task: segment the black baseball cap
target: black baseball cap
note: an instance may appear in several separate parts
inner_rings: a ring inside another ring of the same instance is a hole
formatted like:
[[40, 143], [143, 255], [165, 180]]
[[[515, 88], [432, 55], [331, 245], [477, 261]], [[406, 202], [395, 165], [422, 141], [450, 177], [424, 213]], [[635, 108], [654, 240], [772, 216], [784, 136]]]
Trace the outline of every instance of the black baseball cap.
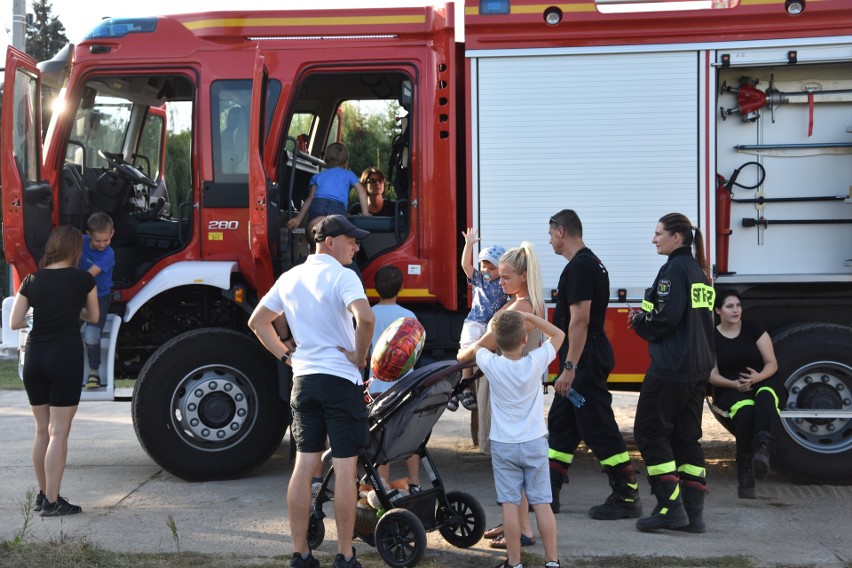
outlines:
[[342, 235], [348, 236], [357, 239], [362, 239], [369, 235], [368, 231], [356, 227], [346, 216], [339, 214], [333, 214], [327, 216], [315, 225], [313, 229], [313, 235], [316, 242], [321, 241], [328, 237], [334, 237]]

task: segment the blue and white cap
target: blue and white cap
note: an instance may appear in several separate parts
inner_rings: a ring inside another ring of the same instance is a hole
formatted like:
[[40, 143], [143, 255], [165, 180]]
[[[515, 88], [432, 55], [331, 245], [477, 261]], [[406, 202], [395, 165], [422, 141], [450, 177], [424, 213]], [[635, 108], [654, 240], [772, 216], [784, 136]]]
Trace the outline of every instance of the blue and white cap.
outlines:
[[492, 245], [480, 251], [478, 257], [479, 261], [488, 261], [495, 266], [499, 265], [499, 260], [506, 251], [505, 248], [499, 245]]

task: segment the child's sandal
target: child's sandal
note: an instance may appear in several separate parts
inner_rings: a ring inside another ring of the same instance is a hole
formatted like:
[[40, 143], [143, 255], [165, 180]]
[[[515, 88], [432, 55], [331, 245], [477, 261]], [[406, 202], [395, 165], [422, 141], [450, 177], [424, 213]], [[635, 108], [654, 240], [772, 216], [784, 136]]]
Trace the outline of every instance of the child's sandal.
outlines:
[[466, 409], [470, 411], [479, 409], [476, 398], [472, 391], [465, 391], [460, 395], [459, 399], [462, 405]]

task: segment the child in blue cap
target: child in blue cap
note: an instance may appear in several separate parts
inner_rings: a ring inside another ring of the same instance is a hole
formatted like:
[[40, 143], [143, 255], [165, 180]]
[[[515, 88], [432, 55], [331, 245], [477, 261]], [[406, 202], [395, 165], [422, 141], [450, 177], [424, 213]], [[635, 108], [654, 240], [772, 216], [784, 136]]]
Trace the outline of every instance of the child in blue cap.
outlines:
[[[472, 286], [472, 307], [463, 324], [460, 340], [460, 348], [462, 349], [475, 342], [485, 333], [488, 322], [505, 303], [506, 298], [499, 281], [498, 265], [501, 257], [505, 252], [505, 248], [498, 245], [492, 245], [481, 250], [478, 256], [479, 268], [475, 268], [473, 262], [473, 245], [480, 241], [477, 229], [469, 228], [463, 233], [465, 244], [461, 257], [461, 265], [467, 277], [468, 284]], [[473, 385], [467, 385], [459, 397], [453, 396], [447, 403], [448, 410], [456, 411], [460, 403], [468, 410], [476, 410], [478, 407]], [[463, 369], [462, 382], [473, 375], [473, 368]]]

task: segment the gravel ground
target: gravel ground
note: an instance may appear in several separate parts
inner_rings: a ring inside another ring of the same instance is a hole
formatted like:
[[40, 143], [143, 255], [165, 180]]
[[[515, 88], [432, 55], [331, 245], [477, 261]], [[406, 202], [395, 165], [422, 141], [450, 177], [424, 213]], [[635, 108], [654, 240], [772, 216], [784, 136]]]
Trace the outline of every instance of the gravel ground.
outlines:
[[[83, 515], [52, 519], [35, 518], [28, 532], [29, 539], [78, 538], [112, 551], [176, 552], [176, 546], [166, 520], [174, 518], [182, 550], [221, 555], [239, 554], [265, 558], [292, 553], [284, 498], [291, 467], [287, 439], [269, 462], [245, 479], [219, 482], [187, 483], [163, 471], [145, 454], [135, 439], [128, 402], [85, 402], [80, 408], [71, 433], [68, 464], [61, 492], [84, 508]], [[603, 501], [609, 489], [596, 460], [582, 448], [571, 470], [571, 482], [562, 491], [563, 512], [557, 516], [560, 557], [566, 562], [583, 557], [630, 555], [642, 557], [673, 556], [687, 559], [739, 555], [747, 557], [757, 566], [852, 566], [852, 487], [794, 485], [776, 473], [758, 486], [758, 500], [737, 500], [732, 438], [705, 410], [704, 419], [704, 442], [708, 460], [707, 534], [699, 535], [670, 532], [647, 534], [636, 532], [633, 521], [594, 521], [587, 517], [588, 508]], [[20, 509], [27, 490], [35, 486], [29, 458], [33, 424], [24, 392], [0, 391], [0, 415], [4, 433], [0, 453], [3, 488], [0, 498], [0, 540], [11, 540], [19, 533], [24, 520]], [[461, 409], [457, 413], [444, 412], [428, 445], [447, 489], [465, 491], [476, 497], [485, 508], [489, 527], [499, 522], [500, 510], [496, 504], [489, 459], [470, 444], [469, 413]], [[482, 557], [482, 565], [492, 565], [503, 556], [482, 541], [469, 550], [452, 549], [437, 532], [428, 534], [428, 555], [443, 558]], [[617, 419], [634, 457], [638, 458], [631, 434], [637, 393], [616, 393], [614, 405]], [[333, 520], [327, 519], [323, 552], [330, 553], [336, 548]], [[640, 488], [646, 513], [653, 508], [653, 498], [643, 477]], [[366, 553], [371, 547], [359, 542], [359, 552]], [[543, 555], [543, 548], [537, 543], [531, 550]]]

